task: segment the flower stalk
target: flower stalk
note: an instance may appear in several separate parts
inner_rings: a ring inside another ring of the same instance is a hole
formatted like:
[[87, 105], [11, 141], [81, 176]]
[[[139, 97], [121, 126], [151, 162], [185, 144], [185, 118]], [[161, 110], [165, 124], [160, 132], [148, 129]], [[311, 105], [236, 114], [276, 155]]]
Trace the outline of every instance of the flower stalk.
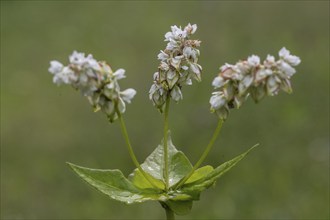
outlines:
[[200, 167], [200, 166], [204, 161], [212, 148], [216, 140], [219, 135], [223, 124], [223, 120], [219, 119], [218, 122], [217, 126], [209, 143], [205, 149], [203, 153], [197, 162], [193, 167], [191, 171], [182, 179], [174, 186], [174, 189], [177, 189], [181, 187], [193, 174], [196, 169]]
[[169, 127], [168, 118], [170, 103], [170, 97], [168, 96], [166, 100], [164, 116], [164, 172], [165, 186], [166, 192], [169, 188], [169, 165], [168, 157], [169, 159], [168, 152], [168, 129]]
[[150, 178], [141, 167], [136, 157], [132, 147], [130, 141], [126, 127], [124, 120], [117, 106], [116, 107], [116, 112], [118, 116], [118, 118], [120, 122], [121, 130], [126, 143], [129, 154], [134, 164], [138, 169], [146, 180], [154, 187], [157, 188], [157, 187]]
[[166, 219], [169, 220], [175, 220], [175, 216], [174, 213], [170, 208], [166, 207], [165, 209], [166, 213]]

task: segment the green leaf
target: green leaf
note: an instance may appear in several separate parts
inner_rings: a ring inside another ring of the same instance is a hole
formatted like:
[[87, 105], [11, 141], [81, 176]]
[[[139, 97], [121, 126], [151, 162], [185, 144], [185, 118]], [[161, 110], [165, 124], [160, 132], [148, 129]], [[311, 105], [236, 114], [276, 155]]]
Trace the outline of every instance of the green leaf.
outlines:
[[[151, 184], [142, 174], [139, 169], [135, 169], [128, 177], [129, 180], [137, 187], [142, 189], [155, 188]], [[159, 189], [163, 190], [165, 189], [165, 185], [163, 181], [157, 179], [150, 175], [151, 174], [145, 173], [151, 178], [149, 178], [155, 186]]]
[[155, 190], [149, 189], [144, 190], [137, 187], [132, 183], [126, 179], [120, 170], [110, 170], [92, 169], [83, 167], [68, 163], [73, 170], [83, 179], [88, 183], [99, 191], [109, 196], [113, 199], [129, 204], [134, 203], [138, 203], [150, 200], [159, 200], [164, 196]]
[[194, 171], [194, 173], [192, 175], [185, 183], [186, 184], [194, 182], [203, 178], [207, 175], [212, 171], [215, 169], [212, 166], [208, 165], [203, 167], [202, 167]]
[[190, 162], [183, 152], [179, 151], [169, 158], [169, 185], [170, 187], [176, 184], [177, 183], [192, 170], [192, 166]]
[[[173, 144], [171, 138], [170, 132], [168, 132], [168, 145], [169, 167], [169, 182], [170, 186], [174, 185], [181, 179], [191, 171], [192, 167], [190, 162], [184, 154], [183, 152], [177, 150]], [[160, 180], [165, 183], [164, 176], [164, 158], [163, 154], [164, 144], [163, 140], [159, 146], [149, 155], [141, 166], [144, 171], [152, 176], [156, 179]]]
[[206, 189], [213, 185], [214, 185], [218, 178], [219, 178], [233, 167], [240, 161], [253, 149], [258, 145], [256, 145], [254, 146], [244, 153], [234, 158], [233, 159], [222, 164], [210, 172], [205, 176], [200, 179], [193, 182], [188, 183], [186, 182], [179, 190], [183, 193], [185, 193], [190, 195], [195, 199], [193, 200], [198, 200], [200, 192], [201, 192]]

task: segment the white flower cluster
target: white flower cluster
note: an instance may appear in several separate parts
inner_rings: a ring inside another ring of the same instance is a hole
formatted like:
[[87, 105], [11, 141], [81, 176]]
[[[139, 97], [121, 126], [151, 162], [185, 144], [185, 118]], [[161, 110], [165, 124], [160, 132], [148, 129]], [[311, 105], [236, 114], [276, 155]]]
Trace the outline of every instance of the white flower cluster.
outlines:
[[86, 58], [85, 54], [74, 51], [69, 57], [70, 64], [66, 66], [57, 61], [51, 61], [49, 71], [53, 75], [53, 82], [59, 85], [62, 84], [69, 84], [74, 88], [81, 91], [82, 94], [87, 97], [90, 103], [94, 108], [94, 111], [102, 110], [108, 117], [110, 122], [113, 122], [118, 116], [116, 110], [117, 109], [122, 113], [124, 113], [126, 108], [125, 106], [125, 102], [130, 103], [132, 98], [135, 96], [136, 92], [134, 89], [127, 89], [121, 92], [118, 82], [118, 80], [125, 78], [125, 69], [118, 69], [117, 71], [113, 72], [108, 64], [96, 61], [90, 53]]
[[226, 64], [221, 67], [219, 75], [213, 80], [212, 84], [217, 91], [213, 92], [210, 99], [211, 109], [212, 112], [216, 112], [220, 119], [225, 120], [227, 117], [231, 108], [239, 108], [250, 94], [256, 103], [259, 101], [266, 95], [271, 96], [276, 95], [281, 90], [291, 94], [292, 90], [290, 80], [296, 71], [293, 67], [298, 65], [301, 61], [299, 57], [290, 54], [290, 51], [283, 47], [279, 52], [279, 60], [275, 61], [274, 56], [268, 55], [266, 59], [263, 63], [260, 63], [260, 58], [255, 55], [250, 56], [247, 60], [240, 61], [234, 65]]
[[155, 106], [162, 111], [167, 98], [170, 97], [177, 102], [178, 101], [183, 98], [181, 90], [183, 85], [192, 85], [192, 79], [194, 79], [201, 82], [201, 73], [202, 67], [197, 63], [200, 53], [197, 48], [199, 47], [201, 42], [198, 40], [190, 40], [190, 36], [195, 33], [197, 26], [196, 24], [193, 25], [189, 24], [183, 29], [176, 26], [171, 26], [171, 31], [165, 34], [165, 41], [168, 42], [165, 50], [161, 50], [157, 59], [161, 61], [157, 72], [153, 74], [154, 82], [149, 92], [149, 96]]

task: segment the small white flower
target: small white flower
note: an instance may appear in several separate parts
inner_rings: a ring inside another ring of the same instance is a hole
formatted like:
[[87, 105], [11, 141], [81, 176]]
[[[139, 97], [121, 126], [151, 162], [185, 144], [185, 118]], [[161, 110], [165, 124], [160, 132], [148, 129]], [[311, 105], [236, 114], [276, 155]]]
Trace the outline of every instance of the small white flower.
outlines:
[[173, 38], [176, 40], [183, 38], [185, 38], [187, 34], [185, 30], [184, 32], [181, 28], [180, 26], [180, 28], [175, 25], [173, 26], [171, 26], [172, 34], [173, 34]]
[[213, 92], [209, 102], [210, 102], [211, 106], [211, 108], [212, 108], [216, 110], [222, 107], [226, 104], [226, 100], [222, 92]]
[[212, 86], [215, 88], [219, 88], [222, 87], [225, 83], [224, 79], [220, 76], [217, 76], [217, 78], [216, 76], [212, 82]]
[[183, 65], [185, 66], [181, 66], [181, 69], [186, 70], [190, 69], [188, 68], [190, 67]]
[[154, 81], [159, 81], [159, 72], [155, 72], [153, 76]]
[[166, 50], [167, 50], [171, 51], [179, 47], [179, 46], [178, 42], [172, 39], [171, 38], [168, 44], [167, 43]]
[[91, 54], [89, 54], [86, 59], [86, 61], [88, 65], [88, 67], [93, 69], [97, 71], [100, 71], [101, 69], [100, 65], [98, 63], [93, 57]]
[[78, 65], [83, 65], [85, 61], [85, 57], [84, 53], [80, 53], [76, 51], [74, 51], [70, 56], [69, 58], [70, 62], [70, 63]]
[[193, 49], [190, 47], [186, 47], [183, 49], [183, 53], [186, 58], [189, 59], [195, 60], [197, 57], [197, 52]]
[[179, 70], [181, 61], [183, 57], [184, 56], [177, 56], [173, 58], [170, 60], [171, 67], [172, 65], [175, 69]]
[[247, 61], [250, 66], [256, 66], [260, 64], [260, 57], [255, 55], [251, 55], [253, 56], [248, 57]]
[[291, 55], [285, 58], [287, 59], [285, 59], [290, 65], [295, 66], [299, 65], [301, 61], [299, 57]]
[[77, 78], [74, 74], [74, 73], [70, 68], [66, 67], [64, 67], [61, 72], [59, 72], [53, 76], [53, 82], [59, 85], [64, 83], [65, 84], [70, 84], [74, 81], [78, 79]]
[[275, 63], [275, 57], [271, 55], [268, 54], [266, 60], [268, 63]]
[[256, 72], [255, 78], [256, 82], [259, 82], [263, 80], [267, 77], [273, 74], [273, 73], [271, 69], [267, 69], [261, 68]]
[[196, 74], [200, 74], [201, 71], [198, 65], [194, 63], [190, 63], [190, 67], [193, 73], [194, 72]]
[[161, 61], [160, 65], [159, 66], [160, 69], [164, 71], [168, 71], [169, 69], [169, 65], [165, 62]]
[[163, 51], [161, 50], [159, 54], [158, 55], [158, 59], [162, 61], [165, 61], [169, 58], [168, 54], [167, 54]]
[[221, 72], [223, 72], [227, 69], [229, 69], [227, 68], [233, 69], [234, 65], [233, 65], [226, 63], [219, 68]]
[[117, 70], [112, 74], [114, 75], [116, 80], [118, 80], [122, 79], [126, 77], [125, 74], [125, 70], [123, 69], [119, 69]]
[[128, 89], [127, 89], [121, 92], [120, 93], [121, 98], [128, 103], [131, 103], [131, 101], [134, 97], [136, 94], [136, 90], [135, 90], [131, 88], [130, 88]]
[[280, 60], [279, 63], [279, 69], [283, 71], [287, 76], [288, 77], [290, 78], [291, 77], [295, 74], [296, 70], [286, 62], [282, 60]]
[[186, 30], [186, 33], [190, 34], [194, 34], [195, 33], [197, 29], [197, 25], [195, 24], [191, 25], [190, 22], [184, 29], [185, 32]]
[[239, 82], [238, 91], [239, 89], [239, 95], [242, 96], [248, 89], [252, 84], [254, 79], [252, 75], [247, 75], [242, 79], [243, 80]]
[[59, 62], [55, 60], [54, 60], [50, 62], [50, 66], [48, 70], [48, 71], [53, 74], [56, 74], [62, 71], [63, 67], [63, 66], [64, 65]]
[[288, 50], [284, 47], [279, 51], [279, 55], [281, 59], [282, 58], [290, 64], [290, 65], [295, 66], [299, 65], [301, 61], [299, 57], [292, 55], [291, 55], [289, 50]]
[[267, 81], [267, 91], [268, 95], [275, 95], [278, 90], [279, 86], [276, 81], [276, 80], [274, 76], [270, 76]]
[[284, 47], [282, 48], [281, 48], [279, 52], [279, 56], [282, 58], [286, 57], [290, 55], [290, 51], [288, 50]]
[[192, 80], [189, 78], [185, 81], [185, 85], [192, 85]]
[[178, 101], [183, 98], [181, 91], [181, 89], [177, 86], [176, 86], [172, 89], [171, 94], [171, 98], [172, 96], [173, 100]]

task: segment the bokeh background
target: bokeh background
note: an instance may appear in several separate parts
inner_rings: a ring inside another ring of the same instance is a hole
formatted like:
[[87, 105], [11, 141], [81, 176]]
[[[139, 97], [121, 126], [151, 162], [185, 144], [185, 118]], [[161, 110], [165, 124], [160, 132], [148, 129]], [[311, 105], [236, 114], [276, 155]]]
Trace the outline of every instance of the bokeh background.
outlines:
[[159, 204], [150, 202], [130, 206], [111, 200], [85, 184], [65, 165], [66, 161], [93, 168], [120, 168], [127, 176], [134, 167], [128, 155], [117, 123], [109, 125], [103, 113], [93, 113], [87, 101], [77, 92], [66, 86], [58, 87], [52, 84], [52, 76], [48, 73], [49, 61], [55, 59], [67, 64], [68, 56], [74, 50], [92, 53], [96, 59], [109, 61], [113, 69], [126, 68], [128, 78], [122, 81], [122, 88], [133, 87], [139, 92], [125, 114], [128, 129], [138, 158], [141, 162], [157, 145], [162, 137], [162, 118], [148, 99], [148, 92], [152, 82], [152, 76], [158, 67], [157, 53], [167, 45], [163, 40], [170, 26], [175, 24], [185, 26], [188, 22], [199, 24], [195, 37], [202, 41], [200, 63], [203, 67], [203, 82], [184, 89], [184, 100], [171, 106], [170, 125], [175, 145], [195, 163], [207, 143], [216, 125], [216, 117], [210, 114], [208, 101], [212, 90], [210, 85], [220, 66], [226, 62], [233, 63], [253, 53], [265, 58], [268, 53], [276, 55], [279, 49], [285, 45], [292, 53], [301, 57], [302, 62], [292, 80], [294, 92], [291, 96], [283, 93], [273, 98], [267, 98], [257, 105], [250, 100], [239, 110], [233, 110], [224, 126], [219, 140], [206, 162], [215, 166], [239, 154], [256, 143], [262, 144], [234, 169], [219, 180], [216, 186], [203, 193], [200, 201], [195, 202], [191, 213], [177, 219], [329, 219], [329, 1], [183, 1], [179, 2], [149, 1], [1, 1], [1, 219], [163, 219], [165, 215]]

